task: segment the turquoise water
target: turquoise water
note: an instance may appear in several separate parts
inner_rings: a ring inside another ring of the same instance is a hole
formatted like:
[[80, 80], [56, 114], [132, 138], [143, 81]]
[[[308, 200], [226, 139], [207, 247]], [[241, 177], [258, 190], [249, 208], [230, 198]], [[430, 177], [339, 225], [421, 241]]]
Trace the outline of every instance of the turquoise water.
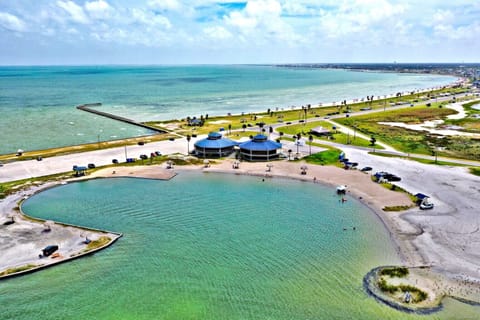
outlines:
[[[1, 319], [280, 319], [453, 319], [460, 313], [473, 319], [478, 309], [450, 301], [445, 310], [433, 316], [406, 315], [381, 304], [366, 295], [362, 287], [362, 278], [370, 269], [378, 265], [398, 263], [398, 258], [384, 228], [375, 215], [353, 199], [341, 205], [333, 190], [317, 184], [270, 178], [263, 182], [257, 177], [191, 173], [182, 173], [170, 181], [160, 181], [122, 178], [75, 183], [48, 190], [29, 199], [23, 206], [24, 211], [33, 216], [122, 232], [124, 236], [111, 247], [97, 254], [33, 274], [0, 282]], [[356, 231], [342, 229], [356, 226]]]
[[266, 66], [88, 66], [79, 67], [54, 66], [50, 67], [0, 67], [0, 127], [3, 133], [0, 154], [14, 152], [18, 149], [30, 150], [115, 139], [148, 134], [149, 131], [76, 110], [75, 106], [86, 103], [103, 102], [102, 110], [142, 121], [149, 120], [163, 120], [204, 114], [218, 115], [286, 108], [292, 105], [316, 104], [375, 95], [393, 94], [399, 91], [425, 88], [452, 83], [456, 78], [447, 76], [360, 72], [337, 70], [289, 68]]

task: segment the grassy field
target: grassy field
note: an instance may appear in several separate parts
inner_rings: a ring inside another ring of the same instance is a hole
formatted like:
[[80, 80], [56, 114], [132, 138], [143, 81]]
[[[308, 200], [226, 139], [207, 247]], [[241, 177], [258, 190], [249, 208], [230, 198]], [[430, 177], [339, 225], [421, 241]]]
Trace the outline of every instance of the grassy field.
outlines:
[[439, 165], [452, 166], [464, 167], [468, 167], [468, 165], [457, 163], [445, 161], [441, 161], [439, 160], [435, 161], [435, 157], [434, 159], [433, 155], [431, 159], [427, 159], [415, 157], [408, 157], [389, 154], [378, 152], [369, 152], [369, 154], [375, 155], [377, 156], [395, 158], [405, 159], [415, 161], [420, 163], [429, 164]]
[[456, 113], [455, 111], [447, 108], [440, 108], [438, 104], [430, 107], [422, 107], [422, 106], [392, 111], [388, 111], [364, 116], [355, 116], [347, 118], [335, 119], [340, 123], [349, 126], [355, 125], [360, 132], [370, 136], [374, 136], [377, 140], [385, 142], [400, 151], [407, 153], [413, 153], [431, 155], [435, 152], [439, 156], [443, 156], [476, 160], [480, 159], [480, 141], [466, 137], [456, 136], [442, 137], [430, 134], [420, 134], [416, 131], [398, 127], [393, 127], [379, 124], [378, 122], [403, 122], [411, 124], [417, 124], [428, 120], [443, 119], [448, 115]]
[[[370, 146], [370, 141], [359, 137], [343, 133], [337, 130], [333, 130], [333, 125], [326, 121], [314, 121], [316, 122], [301, 123], [292, 125], [284, 126], [277, 128], [277, 131], [292, 136], [300, 133], [303, 138], [308, 138], [310, 134], [311, 129], [319, 126], [331, 130], [332, 133], [330, 137], [326, 136], [322, 136], [320, 137], [313, 135], [314, 140], [321, 140], [333, 142], [341, 144], [349, 144], [357, 146], [368, 147]], [[376, 146], [377, 149], [384, 149], [380, 146]]]
[[341, 105], [338, 101], [338, 105], [326, 107], [315, 105], [306, 105], [303, 110], [301, 107], [279, 108], [268, 109], [263, 112], [251, 113], [236, 115], [215, 116], [201, 115], [195, 115], [198, 119], [203, 118], [205, 121], [203, 126], [188, 126], [186, 119], [179, 119], [164, 121], [146, 122], [146, 124], [155, 127], [183, 135], [202, 134], [206, 134], [213, 131], [219, 131], [221, 127], [227, 130], [235, 130], [242, 129], [243, 125], [254, 127], [258, 127], [257, 123], [264, 123], [267, 130], [269, 125], [305, 119], [313, 119], [337, 113], [341, 114], [347, 110], [351, 112], [358, 112], [363, 108], [382, 109], [386, 106], [397, 105], [408, 105], [416, 101], [420, 101], [429, 97], [434, 97], [444, 93], [458, 93], [465, 92], [467, 89], [459, 88], [447, 88], [426, 93], [416, 93], [399, 97], [394, 97], [386, 99], [382, 99], [382, 97], [374, 97], [374, 101], [359, 101], [353, 104]]
[[476, 133], [480, 133], [480, 118], [473, 117], [473, 115], [480, 114], [480, 110], [473, 109], [472, 106], [476, 105], [480, 105], [480, 100], [475, 100], [477, 101], [470, 102], [463, 105], [464, 108], [467, 114], [466, 118], [455, 120], [445, 120], [445, 124], [453, 125], [462, 127], [461, 131]]

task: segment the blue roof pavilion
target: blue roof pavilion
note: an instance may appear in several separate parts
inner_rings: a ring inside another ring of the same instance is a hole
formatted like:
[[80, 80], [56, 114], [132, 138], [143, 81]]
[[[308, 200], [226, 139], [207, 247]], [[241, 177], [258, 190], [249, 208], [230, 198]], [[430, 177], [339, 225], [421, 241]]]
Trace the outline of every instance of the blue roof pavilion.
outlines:
[[266, 135], [258, 134], [249, 141], [240, 144], [240, 154], [243, 159], [250, 161], [267, 161], [278, 158], [279, 156], [278, 150], [282, 148], [282, 145], [279, 143], [268, 139]]
[[207, 158], [208, 157], [222, 157], [230, 155], [234, 151], [234, 147], [238, 145], [238, 143], [234, 141], [227, 138], [223, 138], [221, 134], [217, 132], [210, 132], [207, 138], [198, 141], [194, 144], [196, 156]]

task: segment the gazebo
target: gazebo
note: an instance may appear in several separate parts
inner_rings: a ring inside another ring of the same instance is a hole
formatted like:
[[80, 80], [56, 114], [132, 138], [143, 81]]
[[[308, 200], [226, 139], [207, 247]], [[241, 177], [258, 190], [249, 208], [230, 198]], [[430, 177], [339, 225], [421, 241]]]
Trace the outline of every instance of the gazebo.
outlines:
[[240, 144], [240, 154], [243, 159], [250, 161], [267, 161], [278, 158], [279, 156], [278, 150], [282, 148], [282, 144], [268, 139], [266, 135], [258, 134], [249, 141]]
[[319, 127], [312, 128], [309, 132], [317, 136], [327, 136], [331, 135], [331, 131], [321, 126], [317, 126]]
[[83, 166], [79, 166], [75, 165], [73, 167], [73, 172], [74, 170], [75, 174], [76, 177], [85, 175], [86, 171], [87, 171], [87, 167]]
[[198, 157], [209, 158], [213, 158], [224, 157], [230, 155], [234, 151], [234, 147], [238, 145], [238, 143], [234, 141], [227, 138], [223, 138], [221, 134], [217, 132], [210, 132], [207, 138], [198, 141], [194, 144], [195, 152]]

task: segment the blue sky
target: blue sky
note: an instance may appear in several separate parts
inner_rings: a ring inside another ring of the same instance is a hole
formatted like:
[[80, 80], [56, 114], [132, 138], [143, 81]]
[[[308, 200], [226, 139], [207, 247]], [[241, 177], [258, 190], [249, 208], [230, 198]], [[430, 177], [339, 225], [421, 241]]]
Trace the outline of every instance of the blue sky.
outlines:
[[350, 1], [334, 0], [315, 1], [311, 0], [254, 0], [250, 1], [174, 0], [50, 0], [0, 0], [0, 65], [65, 64], [190, 64], [343, 62], [480, 62], [480, 1], [466, 0], [419, 0], [354, 0]]

